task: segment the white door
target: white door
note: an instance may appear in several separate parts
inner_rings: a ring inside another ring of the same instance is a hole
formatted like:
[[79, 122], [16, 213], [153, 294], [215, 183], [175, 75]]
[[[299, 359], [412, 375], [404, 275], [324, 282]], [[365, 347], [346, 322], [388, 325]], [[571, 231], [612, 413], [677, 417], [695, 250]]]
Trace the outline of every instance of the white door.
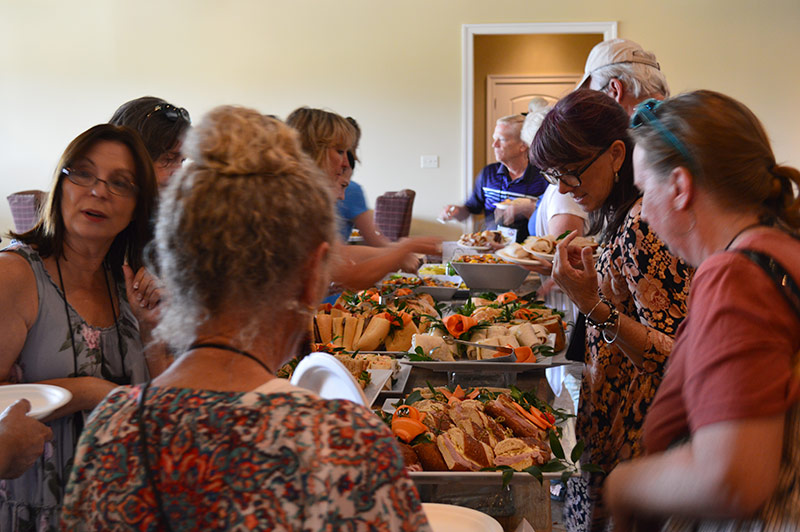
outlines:
[[487, 93], [486, 116], [487, 131], [486, 164], [490, 164], [496, 162], [491, 144], [494, 130], [497, 119], [507, 115], [527, 113], [529, 101], [535, 97], [541, 97], [553, 103], [574, 89], [582, 74], [574, 74], [551, 76], [515, 76], [491, 75], [487, 77]]

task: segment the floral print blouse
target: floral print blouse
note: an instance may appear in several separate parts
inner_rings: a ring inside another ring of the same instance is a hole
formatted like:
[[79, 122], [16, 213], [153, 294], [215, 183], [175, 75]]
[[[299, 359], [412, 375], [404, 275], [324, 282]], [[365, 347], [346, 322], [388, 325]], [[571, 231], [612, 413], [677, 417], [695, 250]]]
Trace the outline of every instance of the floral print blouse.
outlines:
[[[586, 366], [584, 372], [576, 428], [578, 438], [583, 440], [586, 446], [582, 461], [599, 465], [608, 473], [621, 461], [630, 459], [642, 453], [641, 438], [644, 417], [660, 383], [676, 332], [686, 313], [692, 268], [670, 253], [645, 222], [640, 219], [641, 198], [631, 209], [621, 227], [606, 245], [597, 265], [600, 292], [621, 312], [649, 327], [643, 366], [638, 369], [617, 345], [607, 343], [598, 329], [586, 327]], [[590, 492], [591, 497], [597, 504], [600, 492]], [[599, 484], [599, 478], [592, 483], [596, 489]], [[608, 337], [613, 337], [613, 331], [606, 331]]]
[[[405, 472], [402, 457], [390, 431], [376, 415], [348, 401], [321, 399], [276, 378], [253, 392], [237, 393], [153, 386], [148, 392], [144, 411], [151, 469], [172, 530], [407, 531], [429, 530], [415, 487]], [[137, 401], [141, 387], [124, 387], [109, 395], [93, 414], [81, 438], [65, 499], [62, 527], [68, 530], [159, 530], [164, 528], [156, 511], [154, 493], [145, 477], [137, 418]]]

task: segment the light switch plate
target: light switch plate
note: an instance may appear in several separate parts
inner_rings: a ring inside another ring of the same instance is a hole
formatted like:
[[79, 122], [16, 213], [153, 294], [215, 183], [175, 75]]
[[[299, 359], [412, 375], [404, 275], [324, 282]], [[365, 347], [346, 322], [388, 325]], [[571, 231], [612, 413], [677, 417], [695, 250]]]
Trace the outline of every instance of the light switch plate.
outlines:
[[421, 155], [421, 168], [425, 169], [432, 168], [439, 168], [439, 159], [437, 155]]

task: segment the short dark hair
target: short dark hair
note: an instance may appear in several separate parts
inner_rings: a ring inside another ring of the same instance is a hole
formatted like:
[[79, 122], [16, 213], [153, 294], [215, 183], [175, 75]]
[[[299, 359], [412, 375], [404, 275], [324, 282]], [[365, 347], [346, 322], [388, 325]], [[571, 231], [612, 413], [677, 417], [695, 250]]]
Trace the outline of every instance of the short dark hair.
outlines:
[[106, 262], [117, 280], [122, 279], [122, 266], [126, 259], [135, 272], [143, 265], [142, 256], [143, 248], [153, 235], [150, 218], [153, 211], [157, 188], [153, 165], [142, 141], [136, 132], [126, 127], [120, 127], [109, 124], [101, 124], [93, 127], [81, 134], [70, 143], [60, 158], [40, 219], [34, 227], [25, 233], [9, 233], [9, 236], [34, 247], [42, 258], [52, 256], [59, 257], [63, 256], [63, 245], [65, 229], [61, 209], [63, 179], [62, 170], [84, 155], [97, 143], [103, 141], [119, 142], [130, 150], [134, 162], [137, 190], [136, 203], [132, 220], [128, 226], [116, 236], [106, 256]]
[[607, 95], [598, 91], [582, 89], [571, 93], [561, 99], [545, 117], [531, 144], [529, 153], [532, 164], [542, 169], [559, 168], [585, 160], [597, 154], [598, 150], [607, 149], [616, 139], [624, 142], [626, 149], [625, 159], [618, 173], [619, 177], [602, 207], [590, 215], [591, 226], [589, 230], [590, 234], [601, 233], [604, 241], [617, 231], [631, 207], [641, 195], [633, 183], [632, 153], [633, 145], [628, 133], [629, 116], [619, 104]]
[[[185, 109], [175, 107], [164, 100], [153, 96], [144, 96], [124, 103], [115, 112], [108, 123], [115, 125], [128, 127], [138, 132], [141, 136], [148, 153], [154, 162], [165, 153], [174, 147], [182, 139], [191, 124], [189, 116]], [[161, 111], [164, 107], [183, 111], [174, 119], [167, 113]]]

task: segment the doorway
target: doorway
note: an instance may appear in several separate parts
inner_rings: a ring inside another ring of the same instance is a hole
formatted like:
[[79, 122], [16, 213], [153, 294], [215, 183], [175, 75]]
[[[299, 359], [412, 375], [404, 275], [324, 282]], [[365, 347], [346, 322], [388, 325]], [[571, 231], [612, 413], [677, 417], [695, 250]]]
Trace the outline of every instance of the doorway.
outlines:
[[[550, 50], [559, 50], [558, 46], [552, 47], [553, 37], [586, 36], [592, 44], [583, 53], [579, 68], [571, 72], [555, 70], [553, 60], [558, 59], [559, 52], [545, 54], [549, 71], [536, 73], [540, 75], [581, 75], [586, 55], [593, 44], [602, 40], [617, 38], [617, 22], [597, 22], [593, 23], [530, 23], [508, 24], [467, 24], [462, 27], [462, 197], [466, 197], [471, 192], [476, 171], [486, 164], [486, 147], [488, 143], [485, 105], [488, 75], [522, 75], [534, 73], [529, 71], [509, 70], [512, 63], [520, 61], [520, 54], [508, 53], [510, 44], [524, 41], [523, 46], [532, 47], [537, 54], [542, 52], [545, 37], [549, 42]], [[488, 72], [494, 68], [502, 68], [503, 72], [498, 71]]]
[[496, 162], [490, 140], [496, 123], [499, 118], [511, 115], [527, 113], [529, 102], [534, 98], [542, 98], [552, 105], [562, 97], [572, 90], [580, 79], [580, 74], [555, 76], [527, 76], [491, 75], [487, 76], [485, 109], [486, 117], [486, 149], [485, 164], [490, 164]]

